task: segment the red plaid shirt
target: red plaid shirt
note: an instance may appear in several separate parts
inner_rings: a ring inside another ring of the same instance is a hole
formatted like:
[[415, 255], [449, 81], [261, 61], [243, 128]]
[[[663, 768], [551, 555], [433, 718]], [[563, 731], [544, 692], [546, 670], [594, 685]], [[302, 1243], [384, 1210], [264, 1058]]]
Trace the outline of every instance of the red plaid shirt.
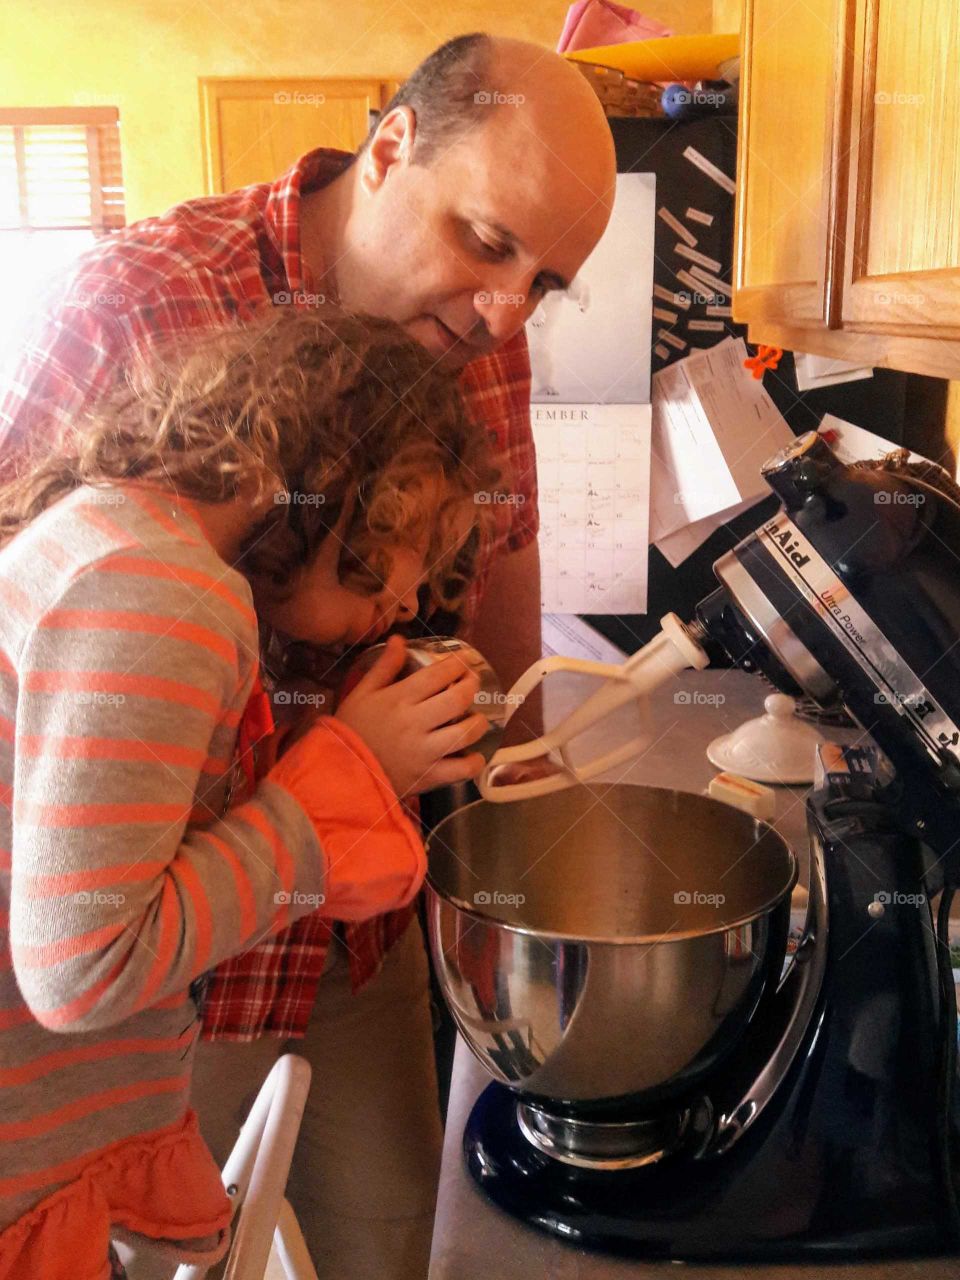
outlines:
[[[173, 334], [245, 322], [264, 307], [286, 304], [308, 306], [317, 288], [300, 256], [300, 198], [342, 172], [352, 158], [348, 153], [322, 149], [308, 153], [274, 183], [247, 187], [229, 194], [192, 200], [105, 239], [85, 254], [51, 290], [0, 396], [0, 479], [10, 478], [18, 461], [43, 452], [77, 427], [82, 413], [121, 376], [126, 355]], [[247, 1040], [263, 1034], [295, 1037], [304, 1035], [332, 935], [333, 922], [314, 914], [217, 968], [210, 978], [204, 1011], [205, 1037]], [[466, 608], [468, 618], [475, 608], [495, 552], [525, 547], [538, 533], [535, 457], [529, 418], [530, 369], [523, 330], [498, 351], [471, 363], [461, 374], [461, 386], [475, 419], [484, 423], [497, 440], [507, 485], [525, 500], [497, 508], [499, 535], [481, 565]], [[342, 925], [355, 991], [377, 973], [388, 950], [405, 930], [413, 914], [410, 908], [363, 923]]]

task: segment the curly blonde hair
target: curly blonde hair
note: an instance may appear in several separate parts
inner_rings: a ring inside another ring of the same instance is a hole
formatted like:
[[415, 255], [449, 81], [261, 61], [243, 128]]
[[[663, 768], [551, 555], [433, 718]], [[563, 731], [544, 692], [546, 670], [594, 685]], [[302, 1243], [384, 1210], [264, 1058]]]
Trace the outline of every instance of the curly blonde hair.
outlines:
[[438, 607], [456, 610], [473, 573], [478, 549], [491, 532], [487, 507], [475, 503], [476, 493], [494, 488], [498, 474], [487, 432], [469, 419], [453, 375], [437, 368], [435, 360], [394, 322], [336, 312], [281, 309], [250, 325], [161, 342], [131, 362], [122, 383], [95, 406], [64, 448], [41, 459], [0, 492], [0, 546], [65, 493], [81, 485], [101, 486], [126, 481], [164, 485], [189, 498], [218, 504], [242, 497], [254, 504], [274, 494], [274, 503], [248, 539], [238, 567], [285, 591], [342, 518], [339, 576], [345, 585], [369, 595], [379, 590], [389, 575], [390, 545], [425, 547], [429, 590]]

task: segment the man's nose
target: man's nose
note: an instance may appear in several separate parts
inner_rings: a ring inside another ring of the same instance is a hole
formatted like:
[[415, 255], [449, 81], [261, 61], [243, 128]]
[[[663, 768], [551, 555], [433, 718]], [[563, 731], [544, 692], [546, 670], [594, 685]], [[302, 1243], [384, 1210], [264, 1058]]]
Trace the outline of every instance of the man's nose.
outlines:
[[531, 295], [523, 283], [518, 282], [515, 286], [501, 286], [479, 290], [474, 295], [474, 308], [486, 328], [494, 344], [498, 346], [507, 341], [523, 326], [535, 309], [540, 298]]

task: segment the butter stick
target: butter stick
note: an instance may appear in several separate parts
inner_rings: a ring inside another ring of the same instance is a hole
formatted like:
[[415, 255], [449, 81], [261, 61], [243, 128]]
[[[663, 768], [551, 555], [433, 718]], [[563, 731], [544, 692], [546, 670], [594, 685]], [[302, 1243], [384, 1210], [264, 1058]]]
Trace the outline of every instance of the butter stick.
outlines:
[[710, 797], [734, 806], [756, 818], [765, 821], [772, 821], [776, 812], [776, 794], [772, 789], [756, 782], [734, 774], [722, 772], [716, 775], [709, 784], [708, 793]]

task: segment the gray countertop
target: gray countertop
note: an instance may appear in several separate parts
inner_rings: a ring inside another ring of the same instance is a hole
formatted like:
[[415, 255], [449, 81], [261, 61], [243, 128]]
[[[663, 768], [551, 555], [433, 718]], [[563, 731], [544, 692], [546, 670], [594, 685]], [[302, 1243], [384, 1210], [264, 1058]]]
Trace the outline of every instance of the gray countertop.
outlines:
[[[519, 1222], [488, 1202], [466, 1172], [461, 1146], [462, 1130], [475, 1100], [490, 1079], [461, 1039], [457, 1045], [449, 1107], [429, 1280], [529, 1280], [533, 1277], [555, 1280], [653, 1280], [678, 1276], [677, 1264], [627, 1261], [575, 1248]], [[651, 698], [650, 745], [621, 781], [702, 792], [717, 771], [707, 760], [704, 749], [715, 736], [730, 731], [747, 718], [761, 713], [769, 687], [757, 678], [735, 671], [687, 672], [668, 688], [657, 691]], [[959, 1280], [960, 1258], [854, 1264], [685, 1266], [681, 1275], [719, 1280], [794, 1280], [798, 1277], [849, 1277], [853, 1280]], [[807, 879], [804, 789], [779, 787], [776, 826], [800, 855], [801, 883]], [[552, 723], [583, 690], [570, 689], [547, 703], [548, 720]], [[825, 735], [842, 741], [856, 738], [854, 731], [827, 730]]]

